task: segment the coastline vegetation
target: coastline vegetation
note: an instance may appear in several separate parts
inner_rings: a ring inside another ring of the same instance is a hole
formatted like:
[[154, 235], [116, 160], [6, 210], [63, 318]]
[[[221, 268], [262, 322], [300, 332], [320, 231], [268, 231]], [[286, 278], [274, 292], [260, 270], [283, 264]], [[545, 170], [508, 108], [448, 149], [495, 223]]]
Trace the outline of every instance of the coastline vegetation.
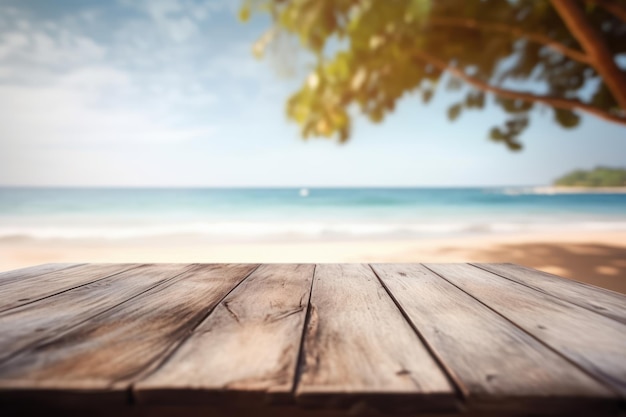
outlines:
[[575, 170], [555, 180], [554, 184], [555, 186], [578, 187], [626, 187], [626, 169], [603, 167], [597, 167], [592, 170]]

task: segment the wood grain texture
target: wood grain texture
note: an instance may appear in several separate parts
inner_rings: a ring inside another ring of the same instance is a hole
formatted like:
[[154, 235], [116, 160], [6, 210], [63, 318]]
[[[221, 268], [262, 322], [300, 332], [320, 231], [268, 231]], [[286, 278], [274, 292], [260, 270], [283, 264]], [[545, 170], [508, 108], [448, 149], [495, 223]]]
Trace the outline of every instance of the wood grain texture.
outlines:
[[[0, 387], [9, 389], [21, 387], [36, 398], [37, 390], [53, 389], [60, 395], [66, 391], [96, 391], [115, 394], [110, 397], [124, 402], [131, 380], [142, 372], [147, 371], [194, 327], [226, 293], [256, 267], [255, 265], [195, 265], [190, 269], [183, 265], [171, 265], [168, 272], [160, 272], [161, 276], [167, 275], [171, 278], [161, 282], [128, 302], [120, 304], [97, 316], [57, 338], [25, 350], [0, 366]], [[158, 265], [165, 271], [169, 267]], [[0, 397], [4, 392], [0, 389]]]
[[529, 335], [476, 300], [421, 265], [413, 264], [376, 264], [371, 266], [416, 328], [454, 376], [464, 393], [470, 409], [504, 412], [543, 409], [578, 411], [584, 406], [587, 410], [618, 409], [619, 397], [614, 393]]
[[4, 286], [0, 286], [0, 312], [24, 305], [58, 293], [108, 277], [139, 266], [139, 264], [90, 264], [57, 271], [40, 276], [34, 276], [14, 281], [9, 284]]
[[[15, 355], [27, 347], [45, 343], [88, 320], [138, 295], [161, 282], [188, 270], [192, 266], [181, 264], [161, 264], [159, 265], [144, 265], [59, 294], [39, 301], [0, 313], [0, 363]], [[7, 375], [0, 374], [0, 379]]]
[[618, 322], [541, 292], [516, 283], [494, 274], [467, 264], [426, 264], [427, 267], [513, 322], [524, 330], [555, 350], [624, 397], [626, 396], [626, 326]]
[[134, 386], [135, 397], [142, 403], [201, 403], [234, 401], [250, 403], [267, 401], [279, 402], [290, 396], [293, 386], [299, 350], [314, 269], [314, 265], [282, 264], [262, 265], [221, 302], [213, 312], [163, 366], [154, 373]]
[[387, 406], [397, 407], [397, 411], [449, 410], [455, 408], [455, 394], [451, 383], [403, 316], [369, 267], [362, 264], [319, 264], [316, 269], [311, 298], [310, 317], [304, 338], [303, 355], [304, 360], [297, 389], [298, 402], [314, 406], [348, 406], [363, 409], [380, 409]]
[[39, 276], [80, 265], [82, 264], [62, 263], [50, 263], [14, 270], [8, 271], [0, 273], [0, 286], [8, 284], [12, 282]]
[[547, 273], [519, 265], [510, 264], [472, 264], [477, 267], [494, 273], [516, 282], [553, 296], [614, 319], [626, 325], [626, 296], [615, 292], [579, 282], [563, 278]]
[[495, 416], [547, 415], [554, 416], [616, 415], [626, 399], [626, 325], [621, 321], [619, 299], [610, 293], [518, 267], [493, 265], [356, 265], [271, 265], [219, 264], [209, 265], [155, 264], [151, 265], [107, 265], [41, 266], [3, 275], [7, 281], [0, 288], [0, 302], [10, 307], [0, 313], [0, 407], [6, 415], [30, 405], [36, 416], [58, 409], [61, 415], [109, 414], [113, 409], [118, 415], [175, 415], [189, 409], [201, 414], [248, 415], [252, 413], [286, 415], [384, 415], [438, 413]]

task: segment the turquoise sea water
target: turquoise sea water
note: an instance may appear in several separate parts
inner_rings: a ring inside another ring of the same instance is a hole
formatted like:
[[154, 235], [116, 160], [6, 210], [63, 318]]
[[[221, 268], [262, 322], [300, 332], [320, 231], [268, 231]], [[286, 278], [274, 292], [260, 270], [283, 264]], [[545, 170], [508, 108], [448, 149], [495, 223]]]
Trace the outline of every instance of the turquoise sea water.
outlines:
[[276, 189], [152, 189], [0, 188], [0, 238], [69, 239], [117, 239], [187, 235], [209, 240], [308, 239], [335, 239], [370, 237], [416, 238], [433, 236], [552, 231], [557, 230], [626, 230], [626, 194], [551, 194], [539, 188], [512, 187], [508, 188], [408, 188]]

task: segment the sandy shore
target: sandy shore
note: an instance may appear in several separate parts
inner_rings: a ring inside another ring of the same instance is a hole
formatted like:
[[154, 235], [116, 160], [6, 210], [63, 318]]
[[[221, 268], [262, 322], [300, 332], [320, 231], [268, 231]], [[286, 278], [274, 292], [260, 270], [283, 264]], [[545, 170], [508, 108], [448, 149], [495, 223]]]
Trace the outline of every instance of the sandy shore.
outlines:
[[566, 186], [541, 186], [533, 188], [533, 191], [538, 194], [626, 194], [626, 187], [588, 187]]
[[388, 240], [308, 242], [232, 243], [223, 244], [205, 243], [183, 238], [155, 239], [140, 241], [10, 240], [0, 241], [0, 271], [49, 262], [468, 262], [513, 262], [624, 293], [626, 293], [626, 232], [579, 233], [570, 232], [547, 235], [498, 235], [417, 240]]

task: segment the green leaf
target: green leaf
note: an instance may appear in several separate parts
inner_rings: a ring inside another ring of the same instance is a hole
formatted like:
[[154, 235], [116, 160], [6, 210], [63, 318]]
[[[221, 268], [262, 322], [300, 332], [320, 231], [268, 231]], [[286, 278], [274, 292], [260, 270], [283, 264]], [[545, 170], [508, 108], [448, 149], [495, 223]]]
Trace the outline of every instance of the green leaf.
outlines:
[[460, 90], [463, 86], [463, 82], [457, 78], [453, 78], [455, 77], [449, 79], [447, 84], [446, 85], [446, 89], [449, 91], [455, 91]]
[[[512, 1], [480, 0], [242, 0], [245, 6], [240, 10], [240, 20], [248, 20], [251, 13], [266, 13], [277, 33], [297, 39], [314, 61], [307, 72], [313, 69], [318, 76], [302, 82], [302, 86], [288, 107], [288, 117], [300, 124], [303, 135], [330, 136], [345, 142], [351, 133], [344, 115], [354, 108], [375, 123], [389, 116], [407, 93], [417, 92], [424, 104], [431, 102], [438, 88], [461, 94], [446, 111], [451, 122], [457, 120], [464, 109], [485, 109], [486, 95], [459, 79], [447, 75], [447, 70], [417, 59], [418, 52], [425, 52], [489, 85], [523, 92], [529, 85], [546, 95], [558, 97], [589, 97], [588, 103], [605, 112], [615, 114], [619, 107], [599, 74], [587, 64], [578, 62], [536, 41], [515, 36], [516, 30], [507, 33], [487, 27], [431, 24], [430, 19], [444, 17], [470, 21], [474, 20], [487, 21], [518, 28], [520, 33], [550, 33], [550, 37], [560, 44], [576, 47], [577, 41], [547, 0], [518, 0]], [[496, 98], [495, 102], [505, 113], [500, 125], [489, 132], [489, 137], [515, 151], [521, 148], [519, 140], [536, 108], [534, 101]], [[602, 33], [604, 42], [615, 56], [626, 53], [623, 31], [618, 31], [613, 18], [599, 8], [588, 7], [593, 2], [587, 2], [586, 16], [590, 26]], [[580, 124], [580, 111], [573, 107], [572, 111], [553, 110], [555, 122], [559, 127], [569, 129]], [[253, 51], [261, 56], [271, 38], [269, 34], [261, 39]], [[614, 26], [612, 30], [603, 30], [608, 23]], [[291, 56], [281, 57], [287, 61]]]
[[554, 113], [555, 119], [562, 127], [569, 129], [576, 127], [580, 124], [580, 118], [577, 114], [570, 110], [562, 109], [554, 109]]
[[519, 151], [523, 149], [522, 145], [518, 142], [514, 141], [507, 141], [506, 143], [509, 150], [515, 151]]
[[466, 97], [465, 103], [465, 107], [468, 108], [478, 108], [482, 109], [484, 106], [485, 95], [481, 92], [470, 92]]
[[454, 121], [459, 117], [462, 110], [462, 105], [461, 103], [457, 103], [449, 108], [447, 113], [449, 121]]
[[250, 18], [251, 13], [250, 6], [246, 4], [240, 8], [238, 14], [239, 20], [243, 22], [247, 22]]
[[495, 142], [501, 141], [505, 139], [505, 136], [499, 128], [495, 127], [490, 130], [489, 137], [492, 141], [497, 141]]
[[434, 95], [434, 91], [431, 89], [427, 89], [422, 92], [422, 102], [426, 104], [429, 103]]

